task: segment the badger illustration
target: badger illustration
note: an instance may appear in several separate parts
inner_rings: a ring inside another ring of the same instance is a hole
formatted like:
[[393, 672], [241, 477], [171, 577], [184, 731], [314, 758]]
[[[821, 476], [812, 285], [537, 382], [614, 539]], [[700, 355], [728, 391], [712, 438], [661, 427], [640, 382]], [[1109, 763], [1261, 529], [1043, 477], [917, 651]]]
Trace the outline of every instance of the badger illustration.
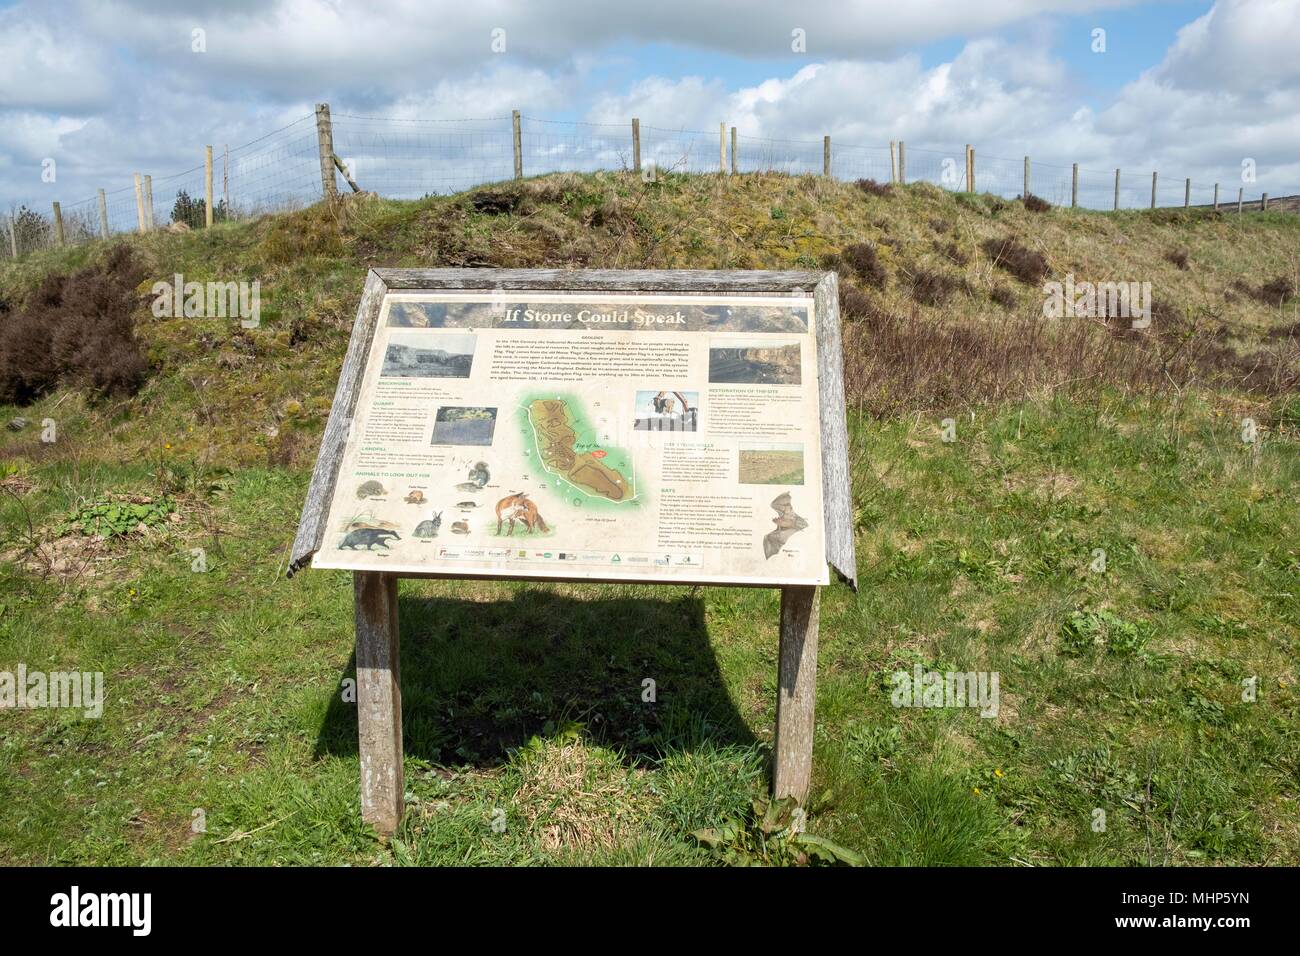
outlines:
[[369, 528], [359, 528], [348, 533], [339, 545], [339, 550], [346, 549], [356, 550], [361, 546], [365, 546], [365, 550], [373, 550], [376, 544], [387, 550], [389, 540], [401, 540], [399, 535], [394, 531], [385, 529]]

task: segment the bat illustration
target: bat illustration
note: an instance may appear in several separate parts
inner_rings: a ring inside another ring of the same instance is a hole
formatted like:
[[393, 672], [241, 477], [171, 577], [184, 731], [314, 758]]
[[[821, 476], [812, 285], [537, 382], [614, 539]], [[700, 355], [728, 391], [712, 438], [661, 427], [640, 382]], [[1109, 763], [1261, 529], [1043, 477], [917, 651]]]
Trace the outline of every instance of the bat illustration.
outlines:
[[769, 559], [780, 551], [783, 545], [796, 533], [808, 527], [808, 522], [794, 512], [790, 494], [786, 492], [778, 496], [772, 501], [771, 506], [777, 513], [777, 517], [772, 519], [776, 528], [763, 537], [764, 558]]

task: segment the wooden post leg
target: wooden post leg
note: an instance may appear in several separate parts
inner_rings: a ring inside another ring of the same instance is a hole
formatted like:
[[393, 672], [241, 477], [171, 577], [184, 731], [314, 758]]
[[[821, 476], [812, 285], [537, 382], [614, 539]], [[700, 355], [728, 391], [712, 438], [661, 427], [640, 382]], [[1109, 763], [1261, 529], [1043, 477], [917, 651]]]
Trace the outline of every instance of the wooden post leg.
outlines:
[[781, 592], [780, 637], [773, 790], [775, 798], [794, 797], [800, 804], [806, 800], [810, 784], [813, 746], [814, 713], [818, 638], [819, 588], [812, 586], [784, 587]]
[[404, 808], [403, 742], [399, 677], [399, 644], [396, 576], [375, 572], [354, 572], [358, 717], [362, 816], [384, 839], [395, 833], [402, 819]]

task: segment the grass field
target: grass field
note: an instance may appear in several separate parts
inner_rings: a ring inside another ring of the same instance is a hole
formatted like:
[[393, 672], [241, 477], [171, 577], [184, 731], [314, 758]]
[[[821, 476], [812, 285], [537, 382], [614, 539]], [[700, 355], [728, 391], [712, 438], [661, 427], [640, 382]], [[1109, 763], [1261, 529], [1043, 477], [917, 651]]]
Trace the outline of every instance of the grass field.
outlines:
[[742, 447], [739, 452], [738, 469], [739, 479], [742, 484], [804, 484], [803, 456], [802, 450], [748, 449]]
[[[887, 268], [929, 255], [931, 238], [910, 235], [938, 216], [974, 251], [982, 230], [1038, 229], [1059, 269], [1106, 262], [1101, 243], [1132, 229], [1107, 269], [1166, 276], [1154, 250], [1181, 242], [1202, 265], [1191, 275], [1170, 264], [1165, 287], [1181, 304], [1219, 307], [1235, 276], [1257, 285], [1293, 266], [1300, 226], [1266, 214], [1245, 225], [1061, 212], [1044, 221], [923, 191], [882, 199], [796, 180], [754, 176], [727, 186], [717, 214], [657, 233], [689, 201], [721, 186], [670, 183], [656, 200], [622, 199], [629, 232], [609, 225], [608, 177], [558, 177], [562, 194], [497, 222], [476, 214], [466, 197], [379, 204], [332, 225], [314, 210], [196, 234], [133, 240], [154, 273], [263, 278], [263, 329], [250, 333], [222, 320], [139, 319], [152, 376], [137, 396], [102, 400], [66, 387], [0, 417], [58, 421], [58, 442], [40, 443], [35, 426], [0, 434], [0, 669], [103, 671], [107, 696], [101, 720], [62, 710], [0, 711], [0, 864], [701, 864], [802, 861], [753, 805], [765, 793], [775, 702], [778, 594], [769, 590], [403, 581], [399, 590], [408, 818], [394, 841], [382, 845], [359, 821], [350, 578], [343, 572], [282, 573], [366, 265], [811, 266], [855, 236], [888, 233]], [[823, 592], [813, 790], [807, 829], [877, 865], [1300, 864], [1300, 400], [1289, 390], [1250, 393], [1206, 384], [1143, 390], [1100, 384], [1086, 391], [1046, 387], [1012, 397], [911, 400], [906, 411], [880, 412], [872, 393], [855, 395], [849, 421], [861, 592], [834, 585]], [[914, 668], [999, 673], [1000, 712], [891, 706], [891, 674]], [[960, 273], [969, 289], [944, 305], [919, 307], [924, 321], [950, 310], [975, 323], [997, 311], [986, 290], [1005, 281], [976, 256]], [[0, 276], [0, 295], [17, 302], [45, 273], [94, 261], [95, 249], [77, 249], [26, 261]], [[1228, 312], [1263, 343], [1296, 316], [1243, 298]], [[908, 294], [893, 270], [879, 305], [902, 310]], [[1019, 288], [1019, 311], [1037, 308], [1035, 290]], [[740, 239], [697, 232], [725, 221]], [[838, 212], [826, 227], [817, 199]]]

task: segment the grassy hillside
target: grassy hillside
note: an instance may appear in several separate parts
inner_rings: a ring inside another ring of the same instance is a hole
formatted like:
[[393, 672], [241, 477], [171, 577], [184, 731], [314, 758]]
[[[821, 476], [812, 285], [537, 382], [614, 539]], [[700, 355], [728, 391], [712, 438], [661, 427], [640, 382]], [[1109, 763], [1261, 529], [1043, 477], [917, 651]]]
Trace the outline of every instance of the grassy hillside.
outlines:
[[[29, 423], [0, 436], [0, 668], [104, 670], [107, 704], [100, 721], [54, 710], [0, 713], [0, 862], [448, 863], [792, 861], [780, 847], [758, 852], [752, 799], [763, 794], [776, 682], [776, 593], [754, 590], [403, 582], [400, 594], [409, 822], [392, 846], [379, 846], [358, 823], [355, 718], [338, 689], [353, 667], [350, 581], [325, 571], [283, 580], [284, 562], [366, 269], [372, 265], [640, 268], [837, 268], [843, 280], [861, 594], [832, 586], [824, 595], [811, 829], [879, 863], [1300, 863], [1300, 732], [1296, 656], [1300, 637], [1299, 418], [1296, 303], [1300, 217], [1282, 214], [1036, 212], [989, 196], [955, 196], [924, 185], [885, 191], [805, 177], [668, 177], [657, 183], [601, 174], [551, 177], [407, 203], [361, 198], [197, 233], [129, 238], [130, 258], [97, 245], [45, 252], [0, 271], [0, 327], [37, 307], [47, 278], [91, 268], [129, 276], [142, 295], [130, 314], [148, 372], [138, 393], [103, 395], [74, 381], [0, 417]], [[1043, 280], [1150, 281], [1156, 305], [1150, 331], [1088, 319], [1041, 319]], [[177, 272], [190, 281], [261, 281], [262, 327], [244, 331], [232, 320], [154, 319], [143, 293]], [[892, 708], [889, 674], [914, 666], [1000, 673], [1001, 714]], [[691, 831], [731, 824], [724, 848], [708, 848]], [[658, 703], [641, 702], [642, 678], [657, 681]], [[44, 419], [56, 421], [57, 442], [39, 441]], [[941, 441], [942, 420], [954, 419], [957, 441]]]

